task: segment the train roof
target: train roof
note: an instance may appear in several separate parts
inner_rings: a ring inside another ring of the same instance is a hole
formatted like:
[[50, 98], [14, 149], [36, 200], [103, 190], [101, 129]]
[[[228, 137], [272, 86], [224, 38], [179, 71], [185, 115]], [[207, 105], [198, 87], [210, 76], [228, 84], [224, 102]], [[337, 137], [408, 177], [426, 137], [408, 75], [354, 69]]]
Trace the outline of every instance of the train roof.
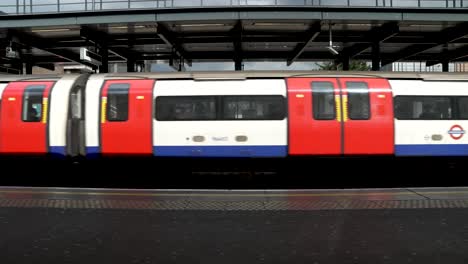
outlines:
[[[206, 80], [238, 80], [260, 78], [283, 78], [306, 77], [331, 77], [329, 78], [344, 77], [379, 78], [407, 80], [444, 81], [468, 81], [468, 73], [425, 73], [403, 72], [381, 72], [359, 71], [351, 71], [347, 72], [341, 71], [202, 71], [198, 72], [169, 72], [137, 73], [120, 73], [98, 74], [91, 74], [92, 78], [103, 79], [121, 79], [125, 78], [132, 79], [147, 79], [168, 80], [172, 79]], [[0, 83], [15, 81], [29, 81], [52, 80], [57, 80], [65, 75], [0, 75]], [[65, 74], [68, 76], [78, 74]]]
[[398, 79], [414, 79], [430, 81], [468, 81], [468, 73], [430, 73], [396, 72], [386, 72], [352, 71], [348, 72], [326, 71], [241, 71], [222, 71], [211, 72], [206, 71], [202, 72], [172, 72], [150, 73], [124, 73], [100, 74], [98, 78], [112, 79], [129, 78], [168, 79], [183, 79], [206, 80], [240, 80], [254, 78], [282, 78], [305, 77], [330, 77], [334, 78], [339, 77], [352, 77], [375, 78]]

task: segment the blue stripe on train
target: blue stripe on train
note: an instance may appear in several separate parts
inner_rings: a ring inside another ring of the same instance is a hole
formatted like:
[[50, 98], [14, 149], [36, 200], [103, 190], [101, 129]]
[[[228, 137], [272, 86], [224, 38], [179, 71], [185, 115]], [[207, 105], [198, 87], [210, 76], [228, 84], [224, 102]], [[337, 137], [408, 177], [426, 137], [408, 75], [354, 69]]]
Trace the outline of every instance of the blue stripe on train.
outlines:
[[50, 146], [49, 151], [50, 149], [50, 153], [54, 156], [58, 156], [58, 157], [62, 156], [66, 156], [66, 147], [64, 146]]
[[94, 158], [99, 156], [100, 152], [99, 147], [86, 147], [86, 157], [90, 158]]
[[178, 157], [283, 157], [287, 156], [287, 146], [154, 146], [153, 149], [155, 156]]
[[468, 156], [468, 144], [417, 144], [413, 145], [395, 145], [395, 155], [398, 156]]

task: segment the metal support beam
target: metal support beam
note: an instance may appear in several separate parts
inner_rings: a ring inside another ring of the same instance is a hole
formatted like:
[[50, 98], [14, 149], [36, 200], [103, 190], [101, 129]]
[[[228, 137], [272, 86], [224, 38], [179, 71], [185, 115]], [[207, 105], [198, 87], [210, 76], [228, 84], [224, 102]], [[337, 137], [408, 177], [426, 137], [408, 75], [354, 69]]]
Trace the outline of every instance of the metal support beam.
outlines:
[[321, 24], [318, 22], [312, 25], [306, 34], [306, 41], [303, 43], [298, 44], [295, 48], [291, 56], [287, 60], [287, 66], [290, 66], [295, 60], [299, 58], [309, 44], [313, 42], [321, 32]]
[[55, 71], [55, 65], [52, 63], [41, 63], [39, 64], [35, 64], [35, 66], [43, 68], [51, 71]]
[[29, 47], [33, 47], [45, 51], [63, 59], [85, 65], [96, 69], [96, 65], [90, 63], [81, 61], [80, 59], [80, 55], [72, 51], [64, 49], [58, 50], [50, 48], [54, 46], [53, 41], [46, 39], [36, 35], [32, 35], [24, 33], [14, 30], [9, 30], [10, 34], [14, 37], [17, 42], [23, 45]]
[[234, 43], [233, 41], [234, 47], [234, 56], [235, 70], [238, 71], [242, 71], [243, 69], [243, 65], [242, 60], [243, 62], [242, 49], [242, 44], [243, 30], [242, 21], [238, 21], [234, 27], [231, 31], [231, 32], [233, 36]]
[[24, 50], [27, 52], [21, 53], [20, 58], [22, 58], [24, 62], [24, 70], [23, 74], [32, 74], [33, 66], [32, 55], [32, 51], [31, 47], [28, 47]]
[[453, 50], [449, 52], [446, 52], [442, 54], [436, 55], [431, 58], [431, 60], [426, 62], [426, 67], [434, 66], [434, 65], [445, 62], [446, 61], [450, 62], [451, 61], [465, 60], [468, 56], [468, 46], [464, 46], [457, 49]]
[[33, 66], [32, 62], [29, 61], [25, 63], [25, 74], [28, 75], [32, 74]]
[[[172, 49], [174, 53], [181, 61], [179, 64], [184, 64], [184, 60], [190, 67], [192, 65], [192, 61], [189, 57], [187, 53], [182, 46], [177, 40], [173, 33], [168, 30], [163, 24], [159, 23], [157, 25], [157, 34], [164, 42], [164, 43]], [[182, 69], [179, 66], [177, 70], [178, 70]]]
[[103, 46], [106, 46], [109, 52], [120, 58], [124, 60], [127, 60], [128, 56], [124, 51], [108, 47], [109, 37], [106, 32], [97, 31], [92, 29], [88, 27], [82, 27], [80, 30], [80, 37], [87, 42], [96, 46], [99, 48]]
[[99, 55], [101, 56], [101, 60], [102, 64], [99, 67], [99, 73], [108, 73], [109, 71], [109, 62], [108, 58], [109, 56], [109, 52], [106, 45], [102, 45], [100, 49], [99, 50]]
[[136, 68], [135, 61], [132, 57], [129, 57], [127, 60], [127, 72], [135, 72], [136, 69], [134, 68]]
[[413, 44], [399, 52], [396, 57], [386, 62], [387, 64], [406, 59], [413, 56], [439, 46], [448, 43], [455, 41], [464, 37], [468, 34], [468, 22], [464, 22], [457, 25], [457, 26], [445, 29], [436, 34], [431, 34], [431, 36], [426, 39], [432, 38], [431, 40], [427, 40], [428, 42], [432, 42], [435, 44]]
[[450, 61], [446, 60], [442, 62], [442, 71], [445, 72], [449, 72], [449, 62]]
[[22, 69], [20, 69], [16, 67], [14, 67], [18, 65], [7, 66], [1, 65], [0, 66], [0, 71], [1, 73], [14, 74], [20, 74], [22, 73]]
[[372, 44], [372, 71], [379, 71], [380, 69], [380, 64], [381, 60], [380, 55], [380, 43], [378, 42], [376, 42]]
[[346, 57], [342, 57], [341, 62], [342, 60], [342, 67], [343, 71], [349, 71], [350, 65], [350, 57], [348, 56], [344, 56]]
[[372, 43], [379, 42], [383, 42], [398, 34], [399, 32], [399, 28], [398, 24], [394, 22], [389, 22], [391, 23], [386, 23], [381, 26], [372, 29], [362, 37], [362, 40], [371, 40], [371, 43], [357, 43], [351, 46], [344, 48], [343, 51], [351, 58], [363, 52], [372, 46]]

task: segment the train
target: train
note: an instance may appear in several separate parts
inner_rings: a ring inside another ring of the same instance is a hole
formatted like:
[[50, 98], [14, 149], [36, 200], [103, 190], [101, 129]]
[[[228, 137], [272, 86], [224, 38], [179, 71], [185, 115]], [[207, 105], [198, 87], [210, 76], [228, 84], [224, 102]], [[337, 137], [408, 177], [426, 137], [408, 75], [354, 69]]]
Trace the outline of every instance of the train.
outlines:
[[111, 156], [139, 156], [183, 158], [271, 158], [333, 156], [368, 156], [414, 157], [468, 156], [468, 74], [460, 73], [329, 72], [296, 71], [247, 71], [243, 72], [196, 72], [136, 73], [0, 76], [0, 156], [22, 155], [93, 158]]

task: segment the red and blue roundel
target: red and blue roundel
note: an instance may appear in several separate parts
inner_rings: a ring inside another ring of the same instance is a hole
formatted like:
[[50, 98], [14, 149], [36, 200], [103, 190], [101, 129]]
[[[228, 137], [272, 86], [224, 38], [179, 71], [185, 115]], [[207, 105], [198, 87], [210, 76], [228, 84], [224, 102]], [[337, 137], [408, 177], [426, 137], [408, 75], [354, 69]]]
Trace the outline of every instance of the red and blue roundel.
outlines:
[[460, 125], [453, 125], [448, 132], [448, 133], [454, 140], [458, 140], [461, 139], [466, 132]]

